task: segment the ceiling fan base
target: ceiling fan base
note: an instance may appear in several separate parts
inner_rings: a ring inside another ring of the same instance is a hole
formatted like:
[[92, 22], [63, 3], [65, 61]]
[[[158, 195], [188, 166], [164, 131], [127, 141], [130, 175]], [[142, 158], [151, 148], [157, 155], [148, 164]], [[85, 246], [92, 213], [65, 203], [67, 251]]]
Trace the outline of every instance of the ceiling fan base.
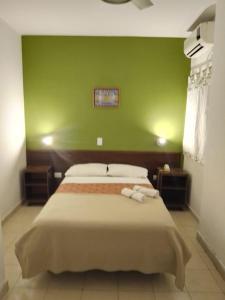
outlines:
[[132, 2], [136, 7], [140, 9], [144, 9], [152, 6], [153, 4], [151, 0], [101, 0], [105, 2], [105, 3], [112, 4], [116, 4], [116, 5], [120, 4], [124, 4], [130, 2]]
[[132, 0], [101, 0], [103, 1], [110, 4], [122, 4], [130, 2]]

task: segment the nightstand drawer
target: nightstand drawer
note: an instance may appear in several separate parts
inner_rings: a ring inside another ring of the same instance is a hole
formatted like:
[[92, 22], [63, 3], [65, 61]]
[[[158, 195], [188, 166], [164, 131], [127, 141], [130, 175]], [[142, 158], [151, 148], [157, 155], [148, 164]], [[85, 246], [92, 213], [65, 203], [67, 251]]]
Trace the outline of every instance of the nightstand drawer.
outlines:
[[164, 175], [163, 177], [162, 175], [162, 185], [163, 187], [186, 188], [187, 182], [187, 177], [185, 176], [180, 177], [178, 176], [168, 176]]
[[168, 190], [164, 190], [160, 191], [160, 194], [164, 201], [167, 207], [172, 209], [181, 208], [185, 208], [185, 204], [186, 204], [184, 200], [185, 200], [186, 196], [186, 190], [178, 190], [166, 189]]

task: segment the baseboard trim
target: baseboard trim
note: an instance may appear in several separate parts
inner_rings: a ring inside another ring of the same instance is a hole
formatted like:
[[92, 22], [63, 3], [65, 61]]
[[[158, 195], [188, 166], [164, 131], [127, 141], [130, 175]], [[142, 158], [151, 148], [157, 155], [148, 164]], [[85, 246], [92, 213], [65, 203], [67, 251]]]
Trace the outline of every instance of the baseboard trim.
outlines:
[[225, 281], [225, 266], [223, 264], [216, 256], [213, 252], [211, 248], [208, 244], [206, 240], [198, 230], [197, 235], [197, 239], [209, 257], [217, 270]]
[[188, 205], [189, 210], [194, 218], [199, 222], [199, 217], [196, 213], [192, 208], [192, 207]]
[[23, 202], [18, 202], [15, 206], [15, 207], [10, 210], [6, 215], [2, 217], [2, 224], [4, 224], [12, 215], [13, 214], [21, 207], [22, 203]]
[[8, 281], [6, 280], [3, 284], [1, 288], [0, 289], [0, 299], [4, 299], [3, 298], [7, 293], [9, 289]]

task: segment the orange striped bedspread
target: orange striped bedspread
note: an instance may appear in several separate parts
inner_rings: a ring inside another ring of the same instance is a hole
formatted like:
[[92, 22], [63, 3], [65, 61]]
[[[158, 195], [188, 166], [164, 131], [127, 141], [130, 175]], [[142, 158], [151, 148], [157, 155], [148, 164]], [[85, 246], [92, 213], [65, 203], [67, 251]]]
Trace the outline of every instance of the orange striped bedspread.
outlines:
[[[56, 192], [59, 193], [82, 193], [103, 194], [121, 194], [121, 190], [124, 188], [128, 188], [133, 189], [133, 188], [135, 184], [117, 183], [99, 183], [87, 184], [81, 183], [83, 184], [75, 183], [64, 183], [59, 186]], [[141, 184], [141, 186], [149, 188], [153, 188], [153, 187], [150, 183], [148, 184]]]

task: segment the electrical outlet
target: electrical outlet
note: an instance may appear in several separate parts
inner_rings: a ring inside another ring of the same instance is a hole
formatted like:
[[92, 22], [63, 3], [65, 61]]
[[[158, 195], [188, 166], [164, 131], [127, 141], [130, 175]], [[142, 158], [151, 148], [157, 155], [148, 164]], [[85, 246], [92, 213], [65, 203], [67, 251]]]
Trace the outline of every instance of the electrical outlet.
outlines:
[[54, 172], [54, 178], [62, 178], [62, 172]]
[[103, 138], [101, 137], [97, 137], [97, 146], [103, 146]]
[[155, 173], [153, 176], [153, 180], [156, 181], [157, 179], [157, 175]]

